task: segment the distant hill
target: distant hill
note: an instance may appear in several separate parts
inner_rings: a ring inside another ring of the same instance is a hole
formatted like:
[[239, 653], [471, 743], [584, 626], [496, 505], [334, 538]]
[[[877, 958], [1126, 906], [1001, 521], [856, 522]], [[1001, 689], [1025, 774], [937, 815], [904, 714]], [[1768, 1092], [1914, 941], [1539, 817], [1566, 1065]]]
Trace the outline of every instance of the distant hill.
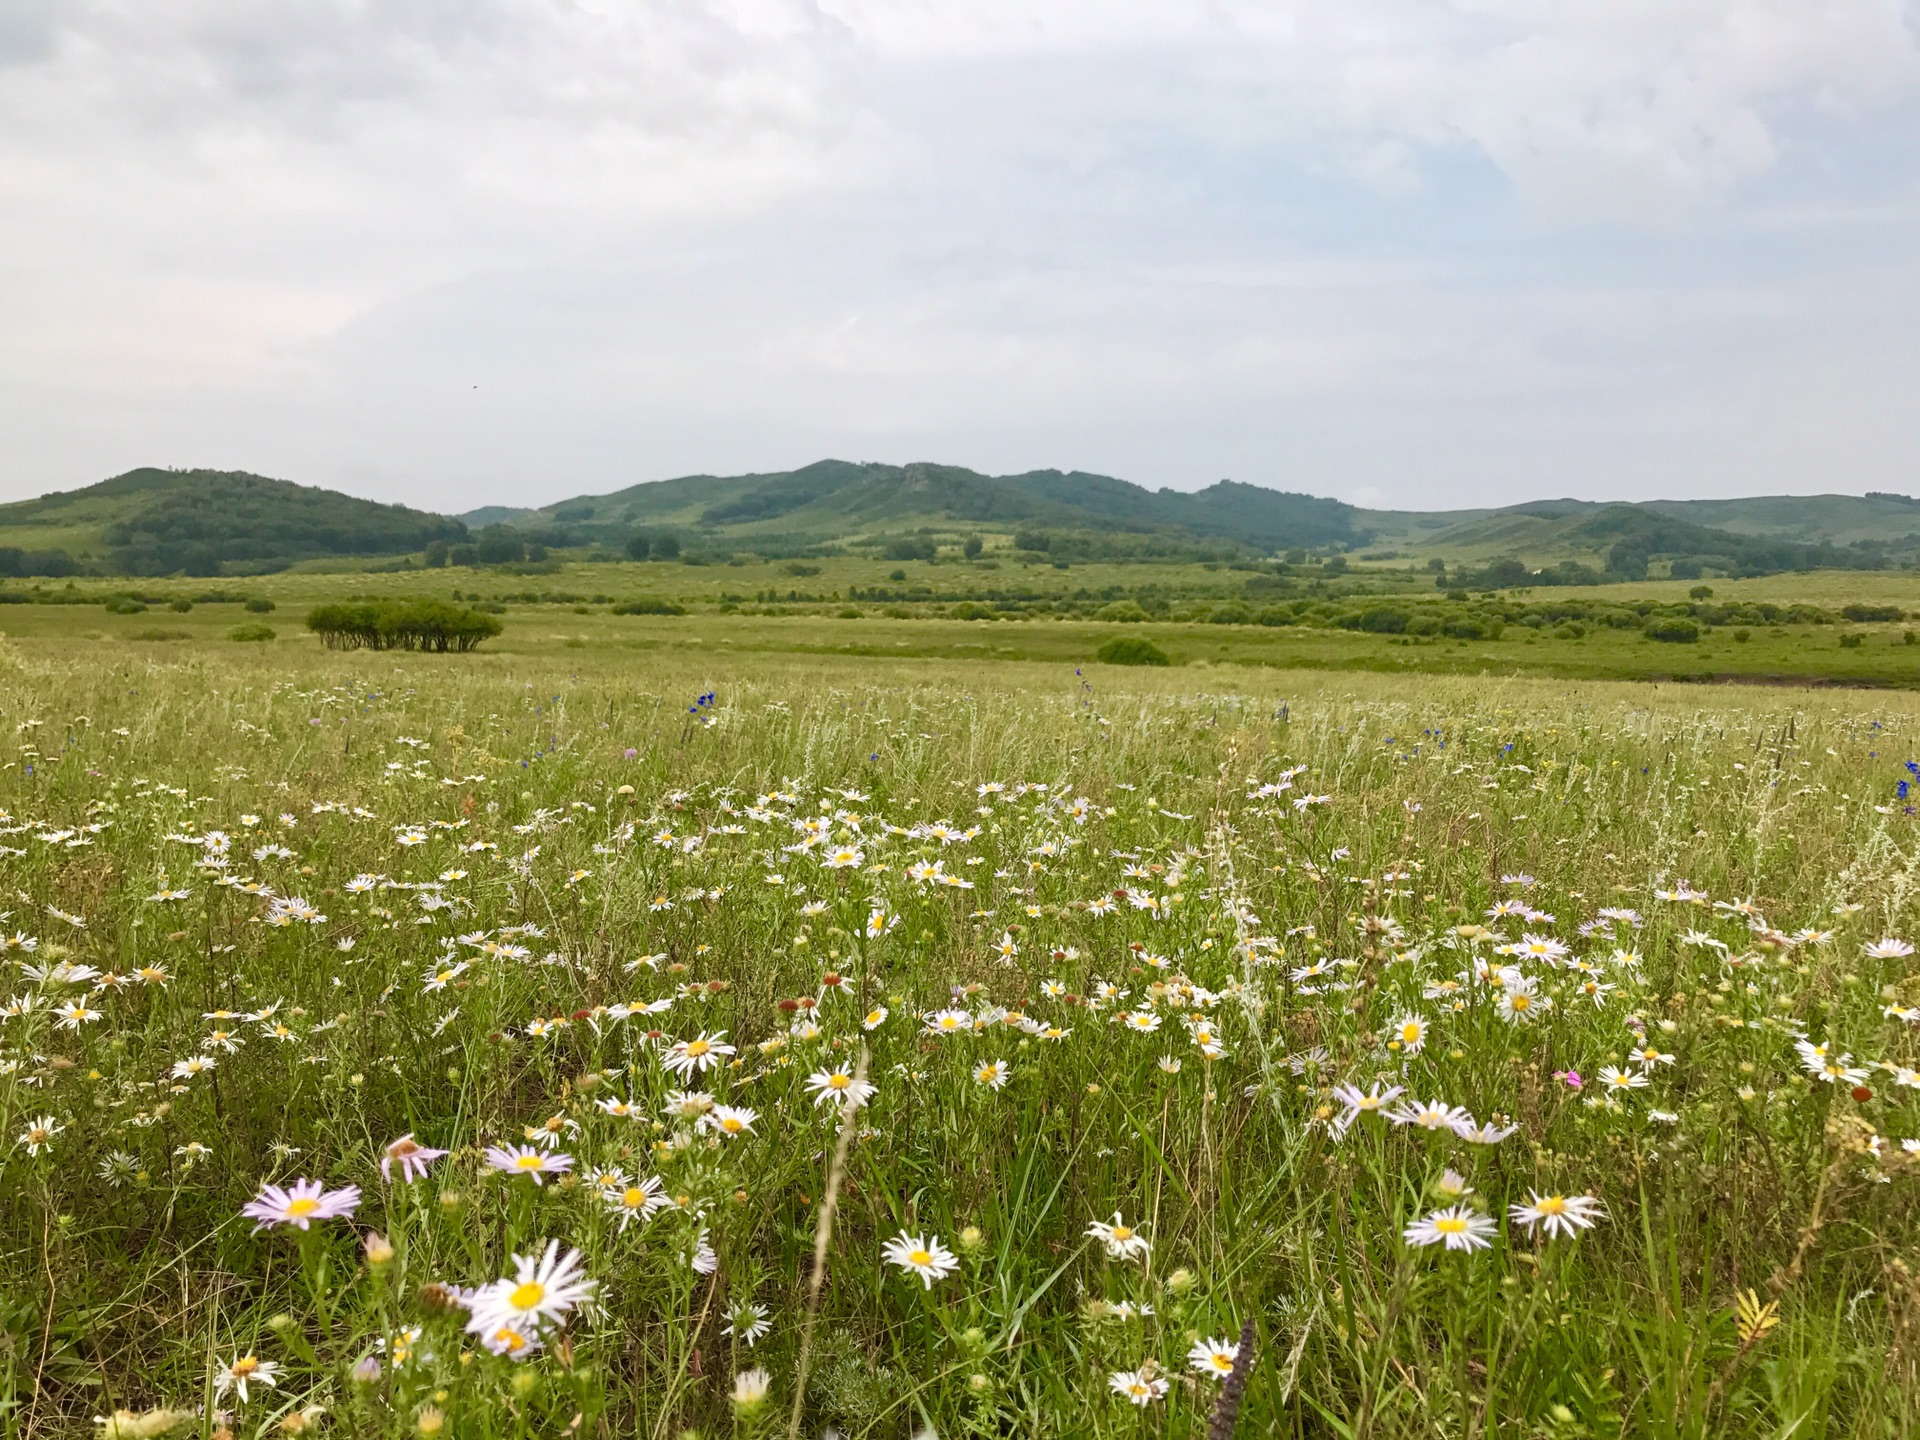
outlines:
[[140, 469], [83, 489], [0, 506], [0, 575], [256, 573], [326, 556], [394, 557], [425, 552], [428, 562], [497, 563], [580, 546], [661, 557], [745, 550], [773, 558], [839, 550], [896, 558], [929, 557], [976, 534], [1009, 537], [1017, 549], [1073, 559], [1224, 558], [1351, 551], [1363, 560], [1442, 562], [1447, 585], [1586, 584], [1645, 575], [1759, 574], [1817, 568], [1869, 568], [1920, 561], [1920, 500], [1887, 494], [1614, 503], [1558, 499], [1497, 508], [1433, 512], [1367, 510], [1343, 502], [1224, 480], [1197, 492], [1158, 490], [1088, 472], [1042, 470], [999, 476], [933, 463], [898, 465], [823, 460], [796, 470], [731, 476], [691, 475], [532, 508], [494, 505], [452, 518], [237, 471]]
[[454, 517], [471, 530], [475, 530], [491, 525], [511, 522], [533, 514], [533, 510], [526, 508], [494, 505], [479, 508]]
[[379, 504], [328, 490], [241, 472], [144, 468], [80, 489], [0, 506], [0, 573], [60, 575], [91, 571], [126, 575], [262, 573], [316, 557], [395, 555], [419, 550], [431, 542], [464, 540], [467, 530], [458, 520], [396, 505]]
[[1646, 508], [1698, 524], [1741, 534], [1840, 545], [1863, 541], [1903, 539], [1920, 536], [1920, 500], [1897, 494], [1870, 492], [1865, 495], [1769, 496], [1727, 500], [1648, 501]]
[[1669, 573], [1761, 574], [1794, 569], [1875, 568], [1920, 554], [1920, 501], [1892, 495], [1764, 497], [1731, 500], [1622, 503], [1552, 500], [1488, 510], [1457, 512], [1363, 512], [1355, 523], [1371, 531], [1374, 545], [1391, 540], [1413, 553], [1439, 555], [1470, 564], [1515, 558], [1534, 568], [1579, 564], [1612, 574], [1643, 574], [1653, 561], [1679, 567]]
[[899, 466], [825, 460], [795, 471], [727, 477], [700, 475], [640, 484], [610, 494], [579, 497], [512, 518], [517, 528], [558, 533], [548, 543], [571, 536], [612, 543], [637, 528], [671, 528], [757, 548], [792, 547], [980, 527], [1017, 528], [1037, 537], [1059, 532], [1112, 535], [1192, 543], [1199, 538], [1258, 548], [1350, 546], [1365, 538], [1354, 524], [1360, 512], [1342, 502], [1224, 481], [1196, 493], [1148, 489], [1109, 476], [1052, 470], [992, 477], [965, 468], [924, 463]]

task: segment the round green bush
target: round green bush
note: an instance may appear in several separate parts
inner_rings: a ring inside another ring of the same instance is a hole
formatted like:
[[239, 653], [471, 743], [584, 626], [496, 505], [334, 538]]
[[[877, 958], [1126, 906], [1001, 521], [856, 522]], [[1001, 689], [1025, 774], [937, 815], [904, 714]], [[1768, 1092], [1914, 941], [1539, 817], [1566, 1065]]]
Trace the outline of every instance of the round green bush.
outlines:
[[1670, 618], [1652, 620], [1645, 626], [1643, 632], [1649, 639], [1667, 643], [1693, 643], [1698, 641], [1700, 636], [1699, 626], [1691, 620]]
[[1154, 642], [1138, 636], [1118, 636], [1108, 640], [1100, 646], [1095, 658], [1101, 663], [1134, 666], [1170, 666], [1171, 660]]
[[229, 631], [228, 638], [236, 642], [260, 642], [271, 641], [276, 638], [276, 633], [272, 627], [264, 624], [253, 623], [238, 625]]
[[275, 601], [262, 597], [252, 597], [245, 602], [245, 608], [249, 613], [263, 614], [273, 612], [276, 608]]

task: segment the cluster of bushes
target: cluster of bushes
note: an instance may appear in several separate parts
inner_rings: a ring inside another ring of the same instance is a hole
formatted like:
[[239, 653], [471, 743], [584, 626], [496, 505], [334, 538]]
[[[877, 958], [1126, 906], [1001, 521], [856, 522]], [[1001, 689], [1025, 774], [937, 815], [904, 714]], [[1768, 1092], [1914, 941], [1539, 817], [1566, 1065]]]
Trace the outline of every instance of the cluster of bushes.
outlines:
[[1102, 663], [1118, 665], [1163, 667], [1171, 664], [1169, 657], [1156, 645], [1140, 636], [1120, 636], [1108, 640], [1101, 645], [1096, 653], [1096, 659]]
[[617, 615], [683, 615], [687, 613], [685, 605], [659, 598], [642, 598], [617, 603], [611, 607], [611, 613]]
[[631, 536], [626, 543], [626, 552], [631, 559], [638, 561], [668, 561], [678, 558], [681, 553], [681, 543], [679, 537], [671, 531], [641, 531]]
[[306, 625], [332, 649], [399, 649], [438, 652], [471, 650], [483, 641], [502, 632], [501, 623], [488, 614], [436, 600], [368, 601], [318, 606], [308, 615]]

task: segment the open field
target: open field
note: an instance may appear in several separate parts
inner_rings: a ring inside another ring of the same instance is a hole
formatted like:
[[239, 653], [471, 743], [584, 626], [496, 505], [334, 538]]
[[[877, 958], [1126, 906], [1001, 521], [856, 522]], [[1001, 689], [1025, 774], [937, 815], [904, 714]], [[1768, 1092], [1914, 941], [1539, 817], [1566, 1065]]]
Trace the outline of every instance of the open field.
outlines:
[[[1920, 681], [1920, 573], [1826, 572], [1713, 583], [1705, 610], [1741, 605], [1812, 606], [1821, 622], [1704, 622], [1691, 644], [1650, 641], [1630, 614], [1631, 629], [1589, 619], [1565, 623], [1568, 607], [1687, 609], [1693, 584], [1671, 581], [1526, 591], [1452, 602], [1425, 575], [1375, 567], [1329, 578], [1279, 579], [1213, 564], [1047, 566], [830, 560], [722, 565], [566, 563], [540, 569], [331, 571], [315, 567], [244, 580], [161, 580], [12, 583], [0, 595], [64, 603], [0, 604], [0, 630], [29, 645], [232, 650], [229, 634], [239, 625], [264, 622], [277, 633], [264, 647], [277, 662], [317, 645], [301, 622], [312, 605], [342, 598], [437, 597], [493, 607], [507, 628], [489, 653], [530, 657], [567, 649], [595, 653], [680, 651], [1083, 664], [1117, 634], [1141, 634], [1179, 665], [1488, 676], [1711, 681], [1916, 688]], [[1326, 615], [1386, 606], [1440, 622], [1455, 614], [1508, 614], [1495, 639], [1343, 629]], [[1858, 624], [1840, 619], [1848, 605], [1888, 607], [1915, 618]], [[616, 615], [615, 602], [654, 601], [684, 609], [681, 615]], [[108, 614], [100, 602], [133, 593], [149, 602], [138, 614]], [[1306, 610], [1280, 624], [1255, 621], [1267, 608]], [[245, 596], [272, 601], [272, 615], [250, 614], [239, 603]], [[1130, 623], [1101, 617], [1115, 607], [1134, 612]], [[192, 604], [183, 614], [167, 609], [170, 600]]]
[[[503, 636], [466, 657], [327, 652], [298, 629], [305, 602], [351, 592], [446, 594], [450, 577], [293, 575], [246, 583], [278, 611], [17, 605], [1, 611], [0, 708], [16, 742], [0, 773], [0, 871], [13, 982], [0, 1038], [0, 1255], [7, 1434], [82, 1434], [90, 1416], [173, 1408], [178, 1433], [507, 1436], [800, 1433], [1202, 1435], [1242, 1325], [1253, 1326], [1240, 1435], [1897, 1436], [1919, 1425], [1920, 981], [1912, 772], [1920, 697], [1890, 691], [1636, 685], [1504, 675], [1598, 643], [1671, 650], [1630, 637], [1475, 643], [1456, 675], [1370, 674], [1390, 663], [1455, 665], [1447, 649], [1340, 631], [1139, 623], [1185, 665], [1152, 671], [1085, 664], [1111, 624], [747, 615], [613, 616], [603, 603], [508, 603]], [[605, 567], [602, 587], [665, 574], [677, 568]], [[533, 1268], [551, 1240], [585, 1279]], [[230, 642], [233, 625], [265, 621], [279, 639]], [[161, 1433], [162, 1415], [105, 1432]]]

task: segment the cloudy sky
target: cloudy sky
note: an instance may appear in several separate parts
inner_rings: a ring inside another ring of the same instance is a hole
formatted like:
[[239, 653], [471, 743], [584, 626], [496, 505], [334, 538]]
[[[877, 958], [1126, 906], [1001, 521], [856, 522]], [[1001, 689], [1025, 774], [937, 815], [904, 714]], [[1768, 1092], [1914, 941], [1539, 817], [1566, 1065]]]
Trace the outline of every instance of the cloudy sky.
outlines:
[[142, 463], [240, 468], [441, 509], [542, 501], [685, 473], [785, 469], [820, 457], [1086, 469], [1187, 489], [1224, 477], [1397, 507], [1436, 508], [1557, 495], [1637, 497], [1920, 487], [1920, 0], [220, 0], [3, 0], [0, 25], [0, 498], [81, 485]]

